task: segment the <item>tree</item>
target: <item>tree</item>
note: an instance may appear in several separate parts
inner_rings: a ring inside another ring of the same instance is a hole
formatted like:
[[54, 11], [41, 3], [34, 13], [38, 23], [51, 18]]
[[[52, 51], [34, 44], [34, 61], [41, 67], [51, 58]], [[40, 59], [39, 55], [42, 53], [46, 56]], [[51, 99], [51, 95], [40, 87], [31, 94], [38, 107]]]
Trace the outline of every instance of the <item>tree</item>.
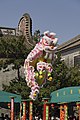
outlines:
[[68, 75], [69, 69], [65, 64], [65, 62], [61, 60], [61, 56], [59, 52], [57, 55], [57, 59], [54, 61], [53, 68], [53, 79], [52, 83], [55, 87], [55, 89], [59, 89], [65, 87], [69, 86], [68, 85], [68, 80], [69, 76]]
[[14, 79], [9, 82], [9, 86], [4, 84], [3, 85], [3, 90], [9, 92], [21, 95], [21, 96], [23, 99], [27, 99], [29, 97], [30, 91], [29, 86], [28, 88], [25, 80], [25, 78], [20, 77], [19, 79], [17, 78]]
[[31, 49], [27, 48], [26, 47], [25, 42], [25, 38], [22, 36], [17, 37], [13, 36], [14, 37], [10, 36], [3, 36], [5, 37], [1, 37], [0, 40], [0, 69], [2, 69], [2, 67], [5, 71], [6, 73], [9, 64], [10, 66], [12, 63], [12, 69], [16, 69], [17, 71], [17, 78], [14, 79], [10, 81], [10, 82], [9, 86], [8, 86], [4, 84], [3, 85], [3, 90], [14, 93], [20, 93], [23, 98], [24, 98], [29, 95], [26, 94], [29, 94], [29, 89], [26, 84], [25, 79], [20, 76], [20, 68], [23, 66], [25, 58], [26, 58]]
[[71, 68], [67, 67], [64, 61], [61, 60], [61, 56], [60, 53], [57, 53], [57, 57], [54, 62], [53, 67], [52, 78], [54, 79], [52, 81], [48, 81], [47, 79], [47, 83], [43, 86], [45, 87], [41, 88], [40, 92], [39, 97], [50, 97], [51, 92], [52, 92], [59, 89], [66, 87], [75, 86], [79, 86], [80, 84], [80, 71], [79, 67], [76, 66]]
[[25, 42], [25, 38], [22, 36], [17, 37], [13, 36], [14, 37], [10, 36], [5, 36], [7, 37], [1, 37], [0, 40], [0, 69], [5, 68], [9, 65], [12, 64], [13, 64], [12, 70], [13, 69], [17, 69], [18, 73], [17, 71], [18, 75], [18, 79], [20, 75], [20, 71], [19, 71], [21, 67], [22, 65], [23, 67], [24, 61], [24, 60], [29, 52], [30, 52], [31, 49], [27, 48], [26, 47], [25, 43], [23, 42]]
[[69, 77], [68, 82], [69, 86], [79, 86], [80, 84], [80, 67], [78, 66], [74, 66], [76, 67], [71, 67], [69, 70]]
[[40, 30], [36, 30], [34, 33], [33, 38], [36, 43], [40, 41]]

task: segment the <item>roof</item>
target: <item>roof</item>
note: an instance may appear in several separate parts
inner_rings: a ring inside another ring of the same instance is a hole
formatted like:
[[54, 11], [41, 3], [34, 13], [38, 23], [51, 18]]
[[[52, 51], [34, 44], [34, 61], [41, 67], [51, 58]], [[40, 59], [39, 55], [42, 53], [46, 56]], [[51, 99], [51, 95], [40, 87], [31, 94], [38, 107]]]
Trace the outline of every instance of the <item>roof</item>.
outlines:
[[19, 102], [20, 104], [21, 100], [21, 96], [16, 94], [11, 93], [3, 91], [0, 91], [0, 102], [11, 102], [11, 97], [14, 97], [14, 102]]
[[0, 29], [5, 29], [16, 30], [15, 28], [4, 27], [0, 27]]
[[58, 51], [60, 51], [74, 47], [80, 45], [80, 35], [77, 35], [77, 36], [65, 42], [58, 46]]
[[80, 86], [75, 86], [77, 87], [68, 87], [57, 90], [51, 93], [50, 97], [51, 96], [50, 104], [51, 103], [64, 103], [75, 102], [79, 102], [80, 100]]

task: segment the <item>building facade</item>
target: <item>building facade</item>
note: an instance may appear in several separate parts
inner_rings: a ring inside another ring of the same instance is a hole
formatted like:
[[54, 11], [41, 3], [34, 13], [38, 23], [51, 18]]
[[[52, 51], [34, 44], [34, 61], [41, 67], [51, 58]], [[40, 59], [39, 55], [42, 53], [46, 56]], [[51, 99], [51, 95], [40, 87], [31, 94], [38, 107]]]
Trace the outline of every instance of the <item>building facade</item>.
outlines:
[[0, 37], [2, 37], [4, 35], [9, 35], [16, 36], [16, 29], [14, 28], [0, 27]]
[[71, 39], [66, 42], [62, 43], [64, 44], [59, 45], [58, 50], [58, 52], [62, 53], [61, 54], [62, 60], [64, 60], [67, 66], [71, 67], [75, 67], [73, 66], [79, 65], [80, 67], [80, 35], [77, 35], [77, 36]]

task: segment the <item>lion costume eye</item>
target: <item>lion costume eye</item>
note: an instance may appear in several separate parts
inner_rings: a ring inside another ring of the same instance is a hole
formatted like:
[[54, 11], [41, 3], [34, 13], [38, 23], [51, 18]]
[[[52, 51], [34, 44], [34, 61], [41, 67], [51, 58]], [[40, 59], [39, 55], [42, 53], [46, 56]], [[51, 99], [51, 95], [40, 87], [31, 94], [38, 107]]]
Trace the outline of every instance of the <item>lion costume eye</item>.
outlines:
[[48, 45], [49, 44], [47, 40], [45, 38], [44, 43], [46, 45]]
[[46, 39], [45, 43], [48, 44], [48, 41]]
[[53, 47], [55, 46], [50, 46], [51, 49], [55, 48]]

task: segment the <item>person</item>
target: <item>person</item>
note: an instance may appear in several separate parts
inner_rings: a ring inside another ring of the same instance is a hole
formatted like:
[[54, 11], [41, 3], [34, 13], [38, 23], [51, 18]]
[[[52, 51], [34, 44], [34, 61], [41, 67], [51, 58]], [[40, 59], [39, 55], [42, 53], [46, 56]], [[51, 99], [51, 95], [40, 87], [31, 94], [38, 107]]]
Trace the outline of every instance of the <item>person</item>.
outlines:
[[58, 120], [56, 116], [55, 115], [53, 120]]
[[54, 118], [55, 117], [51, 116], [51, 120], [54, 120]]
[[5, 116], [5, 119], [3, 120], [10, 120], [10, 119], [7, 113]]
[[42, 118], [38, 119], [41, 120], [42, 120]]
[[38, 120], [38, 116], [35, 116], [35, 120]]
[[4, 120], [4, 113], [1, 113], [1, 115], [0, 120]]
[[34, 118], [36, 120], [38, 120], [39, 119], [38, 114], [37, 112]]
[[39, 120], [42, 120], [42, 116], [40, 114], [39, 116]]

